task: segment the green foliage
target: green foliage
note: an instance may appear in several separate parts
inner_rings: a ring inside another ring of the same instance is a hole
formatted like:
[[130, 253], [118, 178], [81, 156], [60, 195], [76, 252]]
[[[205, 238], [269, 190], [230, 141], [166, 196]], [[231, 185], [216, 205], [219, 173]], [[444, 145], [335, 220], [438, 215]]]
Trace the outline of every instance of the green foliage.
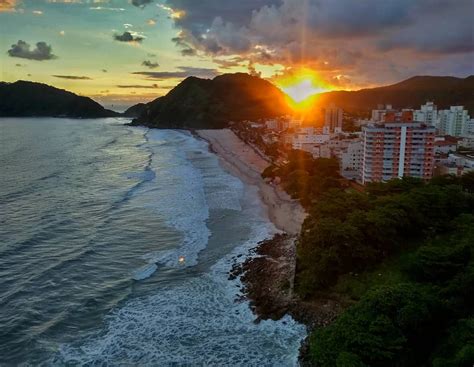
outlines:
[[[385, 184], [372, 185], [366, 193], [337, 190], [326, 191], [312, 207], [309, 216], [304, 223], [297, 250], [298, 258], [297, 289], [303, 297], [309, 296], [315, 291], [335, 284], [341, 275], [367, 269], [407, 248], [407, 244], [448, 232], [453, 229], [452, 219], [463, 213], [474, 212], [474, 196], [455, 185], [425, 184], [418, 180], [404, 179], [391, 181]], [[462, 247], [448, 251], [443, 255], [451, 259], [453, 264], [446, 264], [444, 271], [441, 267], [442, 258], [439, 265], [430, 260], [430, 254], [439, 250], [426, 248], [418, 256], [419, 263], [425, 257], [424, 266], [413, 265], [416, 271], [428, 270], [429, 265], [440, 276], [443, 271], [450, 272], [449, 267], [464, 266], [459, 263], [459, 257], [465, 258], [467, 250]], [[304, 171], [294, 171], [299, 183], [292, 187], [301, 191], [309, 190], [307, 177]]]
[[264, 170], [263, 177], [278, 177], [282, 180], [282, 184], [284, 188], [293, 198], [297, 199], [309, 210], [313, 202], [320, 196], [332, 189], [341, 187], [341, 182], [342, 178], [339, 174], [339, 162], [335, 159], [328, 159], [324, 158], [314, 159], [310, 153], [300, 150], [291, 150], [288, 154], [287, 163], [279, 168], [270, 170]]
[[297, 249], [297, 266], [296, 289], [302, 297], [313, 297], [317, 292], [329, 289], [347, 294], [360, 301], [347, 310], [330, 326], [316, 331], [310, 336], [310, 356], [317, 367], [334, 366], [407, 367], [424, 366], [471, 367], [474, 362], [474, 332], [473, 327], [474, 291], [474, 196], [462, 178], [447, 177], [426, 183], [416, 180], [400, 180], [383, 184], [371, 185], [365, 193], [337, 190], [327, 190], [311, 208], [310, 215], [304, 223]]
[[410, 284], [401, 284], [393, 287], [384, 287], [371, 292], [362, 300], [346, 312], [331, 325], [312, 334], [310, 352], [312, 358], [316, 361], [318, 366], [335, 366], [340, 360], [349, 361], [363, 365], [378, 367], [399, 366], [418, 366], [419, 361], [423, 360], [433, 343], [433, 336], [439, 332], [442, 307], [435, 294], [431, 289]]
[[448, 330], [446, 336], [440, 345], [434, 356], [432, 365], [435, 367], [472, 367], [474, 360], [474, 318], [461, 319], [452, 327]]

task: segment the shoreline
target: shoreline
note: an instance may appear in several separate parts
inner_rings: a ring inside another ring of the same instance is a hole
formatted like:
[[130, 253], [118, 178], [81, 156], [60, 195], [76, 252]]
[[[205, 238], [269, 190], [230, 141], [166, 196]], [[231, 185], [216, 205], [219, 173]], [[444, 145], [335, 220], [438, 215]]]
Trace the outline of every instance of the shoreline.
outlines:
[[245, 255], [246, 259], [242, 262], [236, 261], [229, 273], [229, 281], [238, 277], [242, 280], [244, 297], [249, 301], [251, 309], [256, 316], [255, 323], [268, 319], [277, 320], [289, 314], [294, 320], [306, 326], [308, 334], [302, 341], [299, 351], [298, 361], [300, 366], [311, 366], [309, 355], [309, 338], [312, 331], [317, 328], [327, 326], [342, 312], [344, 306], [337, 300], [324, 296], [316, 300], [303, 301], [293, 292], [296, 267], [296, 244], [306, 213], [298, 201], [292, 199], [281, 187], [270, 184], [261, 177], [261, 173], [270, 163], [229, 129], [222, 130], [192, 130], [193, 134], [208, 142], [210, 151], [217, 155], [223, 167], [247, 184], [257, 186], [263, 206], [266, 208], [269, 219], [280, 232], [269, 238], [260, 242]]
[[257, 187], [268, 217], [275, 227], [280, 230], [294, 236], [299, 235], [306, 213], [300, 204], [279, 187], [266, 182], [261, 176], [262, 171], [270, 164], [264, 159], [229, 129], [222, 129], [220, 130], [194, 130], [193, 133], [202, 139], [208, 142], [210, 150], [218, 156], [222, 166], [235, 176], [239, 178], [246, 183]]

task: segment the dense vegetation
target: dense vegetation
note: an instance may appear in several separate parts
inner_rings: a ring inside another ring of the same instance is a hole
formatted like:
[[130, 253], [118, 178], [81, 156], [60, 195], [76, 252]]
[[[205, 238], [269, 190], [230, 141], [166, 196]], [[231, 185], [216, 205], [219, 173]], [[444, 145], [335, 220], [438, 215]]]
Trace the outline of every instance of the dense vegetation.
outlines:
[[62, 117], [85, 118], [97, 118], [119, 116], [120, 114], [103, 108], [100, 104], [87, 97], [79, 96], [73, 93], [44, 84], [25, 81], [18, 81], [14, 83], [0, 83], [0, 117]]
[[312, 334], [310, 340], [310, 356], [317, 366], [338, 366], [342, 367], [361, 366], [403, 366], [472, 367], [474, 359], [474, 216], [470, 214], [463, 214], [450, 222], [451, 234], [427, 240], [397, 265], [403, 280], [386, 285], [373, 287], [353, 306], [344, 313], [331, 325]]
[[185, 79], [165, 96], [148, 103], [142, 114], [132, 123], [162, 128], [220, 128], [228, 126], [229, 121], [254, 120], [279, 116], [288, 113], [288, 106], [285, 95], [279, 89], [269, 82], [260, 78], [241, 73], [220, 75], [211, 80], [192, 77]]
[[282, 186], [294, 199], [298, 199], [308, 211], [318, 198], [325, 192], [332, 188], [340, 188], [344, 186], [345, 182], [339, 174], [339, 164], [337, 159], [331, 159], [321, 158], [315, 160], [310, 153], [300, 150], [292, 150], [288, 152], [287, 163], [280, 166], [273, 165], [264, 170], [263, 175], [264, 178], [272, 178], [279, 177], [282, 181]]
[[310, 214], [303, 225], [297, 249], [297, 272], [295, 286], [300, 297], [307, 300], [327, 296], [335, 296], [351, 305], [332, 325], [315, 331], [310, 337], [310, 357], [315, 365], [324, 367], [395, 366], [472, 367], [474, 359], [474, 173], [469, 173], [460, 178], [452, 176], [437, 177], [427, 183], [411, 178], [367, 185], [364, 190], [353, 190], [339, 177], [337, 164], [333, 160], [321, 159], [314, 160], [305, 152], [292, 152], [287, 163], [280, 167], [269, 167], [263, 174], [267, 177], [280, 177], [282, 184], [292, 196], [302, 200]]

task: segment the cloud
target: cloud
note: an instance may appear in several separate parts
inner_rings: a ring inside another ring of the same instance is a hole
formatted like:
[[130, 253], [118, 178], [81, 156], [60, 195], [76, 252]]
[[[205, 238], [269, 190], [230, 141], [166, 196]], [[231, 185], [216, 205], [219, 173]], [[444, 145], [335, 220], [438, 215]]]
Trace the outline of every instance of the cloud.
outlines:
[[52, 47], [41, 41], [36, 43], [36, 48], [32, 49], [30, 45], [24, 41], [19, 40], [16, 44], [12, 45], [8, 52], [9, 56], [39, 61], [55, 59], [56, 57], [52, 52]]
[[159, 88], [158, 84], [153, 84], [151, 85], [117, 85], [118, 88], [131, 89], [154, 89]]
[[145, 76], [149, 79], [155, 79], [159, 80], [170, 79], [180, 79], [185, 78], [190, 76], [194, 76], [204, 78], [212, 78], [218, 75], [219, 73], [216, 69], [188, 67], [182, 66], [176, 71], [150, 72], [133, 72], [132, 74]]
[[240, 57], [235, 57], [231, 59], [220, 59], [214, 58], [212, 61], [218, 65], [221, 69], [230, 69], [230, 68], [242, 66], [242, 63], [246, 61]]
[[[452, 64], [453, 54], [463, 55], [466, 60], [474, 58], [472, 14], [473, 9], [472, 0], [366, 0], [362, 1], [344, 0], [244, 0], [236, 1], [202, 0], [198, 2], [193, 0], [167, 0], [166, 5], [173, 12], [180, 12], [185, 15], [172, 19], [181, 32], [172, 39], [185, 56], [204, 55], [219, 59], [237, 56], [255, 64], [294, 66], [299, 65], [317, 70], [328, 80], [335, 80], [341, 85], [345, 82], [355, 83], [370, 80], [376, 83], [386, 82], [409, 76], [421, 70], [423, 74], [443, 70], [447, 75], [459, 70], [457, 65]], [[464, 63], [463, 75], [474, 74], [474, 64]], [[333, 79], [341, 74], [348, 78]], [[423, 71], [427, 64], [431, 66]]]
[[114, 35], [114, 39], [121, 42], [126, 42], [130, 43], [137, 42], [139, 43], [143, 41], [144, 38], [140, 36], [135, 36], [130, 32], [126, 31], [121, 34], [122, 35], [116, 34]]
[[84, 76], [65, 75], [52, 75], [53, 77], [57, 78], [73, 80], [93, 80], [90, 77]]
[[141, 7], [142, 8], [149, 4], [150, 4], [154, 1], [152, 0], [131, 0], [131, 4], [137, 7]]
[[88, 8], [91, 10], [98, 11], [106, 11], [121, 12], [125, 11], [125, 8], [110, 7], [94, 6], [96, 7], [92, 7]]
[[156, 62], [153, 62], [149, 60], [146, 60], [142, 62], [142, 65], [147, 67], [151, 69], [157, 68], [160, 65]]
[[15, 8], [18, 3], [18, 0], [0, 0], [0, 12], [8, 12], [15, 11]]

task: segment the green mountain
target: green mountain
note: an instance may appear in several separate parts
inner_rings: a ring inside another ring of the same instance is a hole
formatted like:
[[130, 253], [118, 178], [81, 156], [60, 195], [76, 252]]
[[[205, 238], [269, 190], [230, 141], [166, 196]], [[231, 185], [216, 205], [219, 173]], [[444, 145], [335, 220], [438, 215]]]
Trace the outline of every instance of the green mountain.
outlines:
[[260, 78], [241, 73], [220, 75], [211, 80], [189, 77], [180, 83], [165, 96], [159, 98], [147, 104], [144, 112], [131, 124], [165, 128], [223, 128], [231, 121], [251, 120], [278, 116], [289, 112], [285, 94], [271, 83]]
[[0, 117], [60, 117], [83, 118], [98, 118], [118, 116], [121, 114], [106, 109], [96, 102], [87, 97], [79, 96], [73, 93], [44, 84], [26, 81], [18, 81], [13, 83], [0, 83]]
[[452, 105], [463, 105], [469, 110], [471, 114], [474, 114], [474, 75], [465, 78], [461, 78], [441, 76], [416, 76], [396, 84], [376, 88], [364, 89], [357, 91], [335, 91], [322, 94], [316, 98], [318, 106], [334, 103], [348, 112], [367, 112], [376, 108], [380, 104], [392, 104], [394, 108], [418, 108], [427, 101], [434, 101], [438, 108], [448, 108]]

